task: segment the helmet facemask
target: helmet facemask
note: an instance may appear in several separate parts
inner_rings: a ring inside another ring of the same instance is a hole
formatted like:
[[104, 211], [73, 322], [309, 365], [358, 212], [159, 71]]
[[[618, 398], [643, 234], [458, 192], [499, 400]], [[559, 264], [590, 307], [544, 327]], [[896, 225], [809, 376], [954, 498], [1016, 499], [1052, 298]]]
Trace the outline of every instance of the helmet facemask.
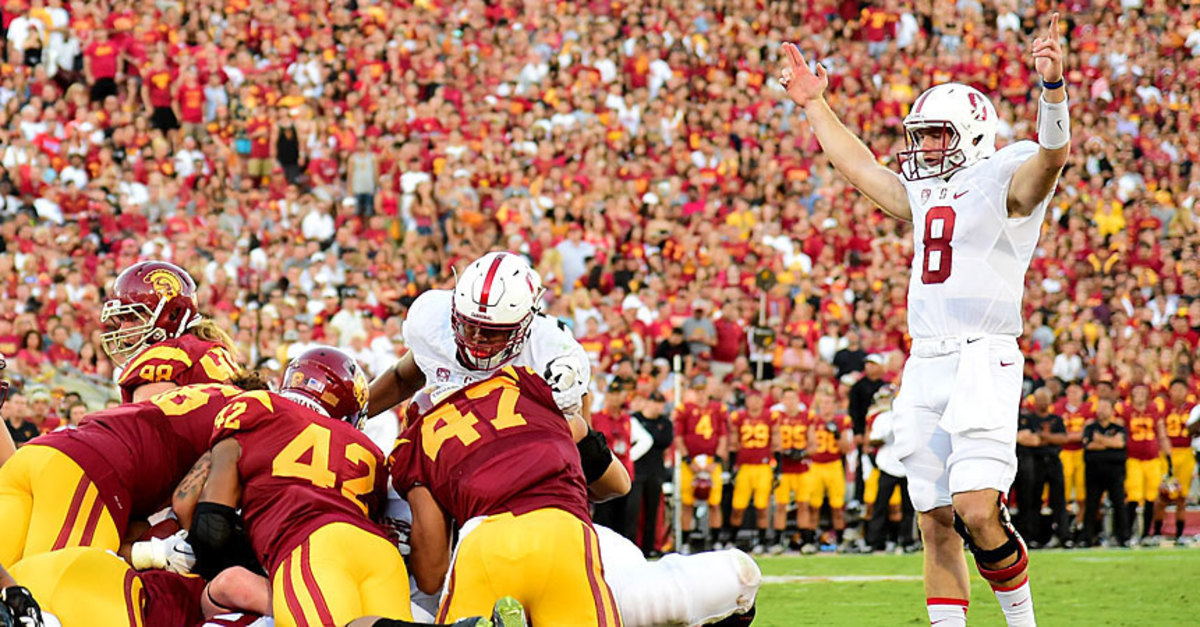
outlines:
[[[899, 153], [901, 170], [905, 178], [910, 181], [947, 177], [963, 167], [966, 162], [966, 156], [959, 144], [961, 139], [953, 124], [948, 121], [927, 121], [906, 126], [906, 141], [908, 149]], [[940, 146], [936, 148], [925, 148], [924, 136], [933, 131], [938, 131], [941, 137]]]
[[101, 315], [101, 322], [114, 330], [101, 334], [103, 349], [117, 365], [122, 365], [147, 346], [167, 339], [167, 332], [155, 326], [167, 300], [161, 298], [158, 305], [153, 311], [142, 303], [136, 302], [125, 303], [114, 299], [105, 302]]
[[455, 309], [452, 315], [453, 328], [457, 346], [459, 360], [465, 365], [475, 370], [487, 371], [498, 368], [515, 357], [521, 352], [530, 333], [530, 329], [534, 314], [532, 310], [516, 324], [491, 323], [470, 318], [460, 313]]

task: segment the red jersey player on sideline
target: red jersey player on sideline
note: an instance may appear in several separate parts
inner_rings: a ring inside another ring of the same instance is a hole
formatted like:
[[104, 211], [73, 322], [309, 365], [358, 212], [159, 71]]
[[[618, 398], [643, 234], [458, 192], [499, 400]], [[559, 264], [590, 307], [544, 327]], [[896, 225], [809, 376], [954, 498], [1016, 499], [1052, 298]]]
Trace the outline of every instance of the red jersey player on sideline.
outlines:
[[675, 442], [684, 462], [680, 469], [681, 502], [682, 506], [681, 525], [685, 533], [691, 531], [698, 483], [707, 483], [708, 495], [700, 500], [707, 500], [711, 541], [714, 549], [720, 549], [722, 521], [720, 505], [723, 491], [722, 462], [728, 451], [728, 415], [724, 405], [718, 401], [708, 399], [702, 383], [698, 383], [697, 388], [685, 391], [682, 405], [676, 415]]
[[[417, 395], [408, 425], [391, 456], [392, 487], [412, 505], [411, 560], [418, 585], [424, 592], [435, 593], [450, 572], [438, 619], [442, 620], [485, 612], [497, 595], [511, 595], [527, 607], [533, 625], [584, 625], [616, 627], [622, 622], [601, 566], [598, 539], [588, 516], [586, 484], [573, 434], [587, 429], [579, 416], [565, 417], [546, 382], [529, 368], [507, 366], [489, 378], [462, 388]], [[450, 518], [464, 525], [452, 565], [449, 526]]]
[[752, 389], [747, 393], [745, 409], [734, 413], [731, 419], [737, 445], [737, 464], [732, 501], [731, 526], [733, 530], [740, 529], [746, 509], [752, 498], [756, 516], [757, 533], [754, 551], [760, 554], [767, 545], [767, 513], [773, 480], [773, 453], [779, 449], [779, 415], [765, 407], [762, 392]]

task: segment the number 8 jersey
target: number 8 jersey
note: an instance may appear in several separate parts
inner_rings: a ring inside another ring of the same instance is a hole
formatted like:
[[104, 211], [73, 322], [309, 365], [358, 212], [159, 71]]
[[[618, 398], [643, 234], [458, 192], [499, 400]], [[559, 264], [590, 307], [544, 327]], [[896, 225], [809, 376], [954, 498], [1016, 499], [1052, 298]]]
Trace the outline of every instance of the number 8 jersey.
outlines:
[[921, 339], [978, 334], [1018, 336], [1023, 332], [1022, 307], [1024, 276], [1036, 248], [1045, 211], [1052, 194], [1048, 194], [1027, 217], [1009, 218], [1007, 210], [1008, 187], [1018, 167], [1036, 153], [1039, 145], [1031, 141], [1022, 141], [998, 150], [995, 154], [951, 176], [948, 180], [937, 178], [904, 182], [913, 218], [914, 252], [908, 296], [908, 332], [913, 338]]
[[385, 534], [372, 520], [386, 498], [386, 477], [383, 454], [367, 436], [346, 422], [330, 418], [279, 394], [256, 390], [233, 397], [216, 418], [212, 438], [213, 445], [226, 438], [235, 438], [242, 447], [238, 468], [243, 487], [241, 506], [251, 545], [267, 573], [274, 573], [278, 564], [320, 527], [334, 523], [346, 523], [386, 538]]

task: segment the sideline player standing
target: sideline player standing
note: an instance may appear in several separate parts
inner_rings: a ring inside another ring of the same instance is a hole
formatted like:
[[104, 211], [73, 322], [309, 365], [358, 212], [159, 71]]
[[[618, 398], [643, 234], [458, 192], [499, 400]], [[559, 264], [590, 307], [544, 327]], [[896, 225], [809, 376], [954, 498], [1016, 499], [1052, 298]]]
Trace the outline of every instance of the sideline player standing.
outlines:
[[829, 79], [823, 66], [809, 67], [795, 44], [782, 45], [787, 61], [779, 82], [805, 113], [827, 156], [841, 174], [888, 215], [914, 223], [914, 257], [908, 297], [908, 329], [915, 342], [903, 376], [906, 383], [894, 405], [897, 454], [905, 465], [926, 548], [924, 575], [929, 619], [943, 627], [965, 624], [969, 580], [961, 541], [974, 553], [979, 571], [995, 591], [1009, 625], [1035, 625], [1025, 545], [1011, 525], [1001, 497], [1009, 488], [1016, 470], [1015, 442], [1023, 358], [1016, 341], [1022, 330], [1021, 306], [1024, 275], [1035, 249], [1047, 204], [1068, 156], [1070, 137], [1057, 13], [1050, 20], [1048, 37], [1035, 39], [1030, 50], [1043, 87], [1039, 103], [1037, 144], [1025, 140], [996, 151], [997, 114], [990, 100], [976, 89], [957, 83], [937, 85], [920, 94], [904, 122], [909, 148], [900, 154], [901, 177], [878, 162], [869, 149], [842, 124], [823, 97]]

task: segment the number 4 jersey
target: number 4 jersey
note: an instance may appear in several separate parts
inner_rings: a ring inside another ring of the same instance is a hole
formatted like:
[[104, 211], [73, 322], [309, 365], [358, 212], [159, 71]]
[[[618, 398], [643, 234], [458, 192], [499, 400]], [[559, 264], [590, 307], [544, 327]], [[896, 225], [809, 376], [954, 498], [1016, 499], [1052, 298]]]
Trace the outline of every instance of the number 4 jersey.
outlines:
[[235, 396], [216, 418], [212, 438], [213, 445], [232, 437], [242, 446], [238, 468], [243, 486], [241, 506], [251, 544], [267, 573], [273, 573], [279, 562], [320, 527], [333, 523], [347, 523], [384, 537], [383, 532], [371, 521], [386, 497], [386, 476], [383, 455], [367, 436], [346, 422], [327, 417], [282, 395], [264, 391], [254, 391]]
[[914, 225], [914, 254], [908, 296], [908, 329], [911, 336], [920, 339], [977, 334], [1018, 336], [1024, 331], [1021, 313], [1025, 274], [1037, 245], [1043, 218], [1051, 195], [1042, 200], [1028, 217], [1010, 218], [1007, 211], [1008, 187], [1018, 167], [1036, 154], [1039, 145], [1029, 140], [1003, 147], [992, 156], [951, 176], [949, 180], [931, 179], [905, 183]]

